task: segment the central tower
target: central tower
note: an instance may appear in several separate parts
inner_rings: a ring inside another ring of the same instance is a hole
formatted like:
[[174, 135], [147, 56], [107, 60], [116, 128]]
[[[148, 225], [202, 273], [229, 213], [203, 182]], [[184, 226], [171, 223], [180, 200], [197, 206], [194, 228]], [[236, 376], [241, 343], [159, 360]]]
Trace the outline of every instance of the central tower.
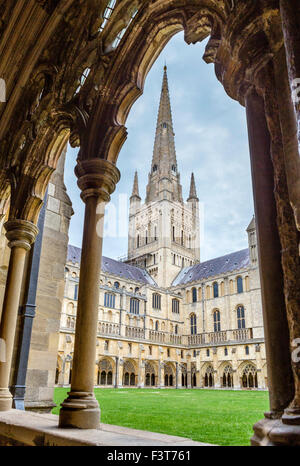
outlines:
[[145, 202], [142, 206], [139, 194], [138, 178], [137, 171], [135, 174], [132, 194], [130, 198], [128, 251], [128, 262], [146, 268], [160, 287], [169, 287], [181, 268], [192, 265], [200, 261], [199, 234], [199, 201], [197, 197], [194, 175], [191, 175], [190, 194], [185, 204], [182, 197], [182, 188], [177, 164], [172, 116], [167, 74], [167, 67], [165, 66], [158, 114], [151, 169], [148, 178]]

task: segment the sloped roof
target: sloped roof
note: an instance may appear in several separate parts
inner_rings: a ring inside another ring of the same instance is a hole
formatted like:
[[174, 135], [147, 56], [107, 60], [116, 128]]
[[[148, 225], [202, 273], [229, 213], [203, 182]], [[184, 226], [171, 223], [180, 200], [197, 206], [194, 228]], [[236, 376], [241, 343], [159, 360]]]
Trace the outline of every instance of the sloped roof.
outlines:
[[192, 282], [223, 274], [244, 268], [248, 266], [250, 262], [249, 257], [249, 252], [248, 248], [243, 250], [239, 251], [207, 261], [182, 269], [173, 282], [171, 286], [183, 285]]
[[[103, 256], [102, 259], [102, 264], [101, 271], [107, 273], [119, 276], [119, 277], [143, 283], [152, 285], [157, 286], [156, 282], [152, 278], [147, 271], [141, 268], [134, 266]], [[81, 254], [81, 248], [76, 247], [68, 244], [68, 250], [67, 261], [80, 264]]]

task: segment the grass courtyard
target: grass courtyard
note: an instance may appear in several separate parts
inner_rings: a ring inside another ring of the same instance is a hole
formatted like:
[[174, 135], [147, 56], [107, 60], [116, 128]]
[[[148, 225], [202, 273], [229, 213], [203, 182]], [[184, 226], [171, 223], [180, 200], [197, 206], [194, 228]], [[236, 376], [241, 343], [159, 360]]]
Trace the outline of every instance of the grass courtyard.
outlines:
[[[197, 441], [227, 446], [234, 446], [249, 445], [249, 440], [253, 433], [252, 425], [263, 417], [263, 413], [268, 410], [268, 393], [264, 391], [196, 390], [176, 390], [166, 389], [162, 390], [148, 389], [95, 389], [95, 394], [101, 408], [101, 422], [111, 424], [190, 438]], [[67, 395], [69, 388], [56, 388], [54, 398], [57, 407], [53, 409], [52, 414], [58, 414], [60, 405]]]

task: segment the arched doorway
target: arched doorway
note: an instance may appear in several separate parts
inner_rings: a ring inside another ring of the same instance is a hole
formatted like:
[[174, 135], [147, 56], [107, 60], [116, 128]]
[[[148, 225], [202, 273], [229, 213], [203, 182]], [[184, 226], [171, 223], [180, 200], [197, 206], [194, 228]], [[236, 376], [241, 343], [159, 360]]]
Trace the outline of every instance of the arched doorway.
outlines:
[[173, 387], [174, 381], [174, 372], [173, 368], [171, 364], [165, 364], [164, 369], [164, 383], [165, 387]]
[[156, 376], [155, 369], [152, 363], [148, 361], [147, 361], [145, 365], [145, 386], [148, 387], [152, 386], [153, 387], [156, 385], [155, 380], [156, 380]]
[[208, 365], [205, 372], [204, 379], [204, 386], [207, 387], [214, 387], [214, 370], [212, 365]]
[[98, 385], [113, 385], [113, 367], [111, 361], [107, 359], [103, 359], [99, 362], [98, 369]]
[[242, 378], [241, 376], [242, 382], [242, 388], [247, 389], [259, 388], [258, 387], [257, 370], [255, 364], [251, 363], [245, 366], [242, 372]]
[[134, 364], [130, 361], [126, 361], [124, 364], [123, 369], [123, 385], [126, 386], [136, 386], [136, 372]]
[[231, 365], [229, 364], [227, 364], [224, 368], [222, 377], [221, 378], [221, 386], [224, 387], [229, 388], [233, 387], [233, 370]]

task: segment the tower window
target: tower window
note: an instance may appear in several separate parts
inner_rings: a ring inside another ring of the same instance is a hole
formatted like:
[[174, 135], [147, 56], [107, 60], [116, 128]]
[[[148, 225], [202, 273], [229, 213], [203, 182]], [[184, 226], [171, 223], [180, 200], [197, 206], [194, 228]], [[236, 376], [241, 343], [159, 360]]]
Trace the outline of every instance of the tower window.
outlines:
[[194, 315], [193, 313], [190, 317], [191, 331], [191, 335], [193, 335], [197, 334], [197, 321], [195, 313]]
[[176, 172], [176, 166], [175, 165], [171, 165], [173, 166], [171, 167], [173, 172], [177, 173]]
[[193, 303], [197, 302], [197, 292], [196, 288], [193, 288], [192, 291], [192, 301]]
[[74, 290], [74, 300], [77, 300], [78, 298], [78, 285], [75, 285]]
[[219, 290], [218, 283], [216, 282], [213, 283], [213, 288], [214, 298], [217, 298], [219, 295]]
[[214, 332], [219, 332], [221, 331], [220, 318], [220, 314], [219, 310], [215, 310], [213, 315], [214, 323]]
[[164, 121], [163, 126], [163, 128], [167, 128], [167, 125]]
[[238, 276], [240, 277], [237, 277], [237, 293], [242, 293], [243, 291], [243, 282], [242, 277]]
[[139, 300], [135, 298], [131, 298], [130, 301], [130, 313], [137, 314], [139, 314]]
[[175, 298], [173, 299], [172, 300], [172, 312], [175, 313], [179, 314], [179, 300]]
[[106, 307], [115, 308], [115, 295], [110, 293], [105, 293], [104, 298], [104, 306]]
[[246, 328], [245, 327], [245, 314], [244, 307], [242, 306], [238, 306], [237, 311], [237, 319], [238, 329]]
[[158, 168], [159, 167], [155, 164], [153, 167], [153, 172], [156, 172]]
[[154, 293], [152, 297], [152, 305], [153, 309], [155, 309], [160, 310], [161, 308], [161, 295], [157, 293]]

